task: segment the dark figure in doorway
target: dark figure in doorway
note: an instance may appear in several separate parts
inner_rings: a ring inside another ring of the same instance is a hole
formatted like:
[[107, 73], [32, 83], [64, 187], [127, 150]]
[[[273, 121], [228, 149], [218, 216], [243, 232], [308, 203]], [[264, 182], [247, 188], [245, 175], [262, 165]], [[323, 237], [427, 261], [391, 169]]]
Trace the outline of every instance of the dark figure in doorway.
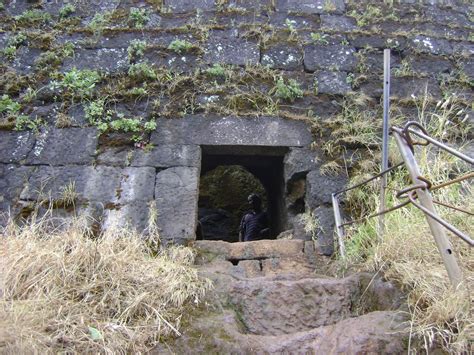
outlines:
[[267, 213], [262, 210], [262, 202], [260, 197], [256, 194], [252, 194], [248, 196], [248, 201], [251, 207], [251, 211], [245, 214], [242, 219], [240, 224], [239, 233], [239, 241], [250, 241], [262, 239], [268, 236], [269, 233]]

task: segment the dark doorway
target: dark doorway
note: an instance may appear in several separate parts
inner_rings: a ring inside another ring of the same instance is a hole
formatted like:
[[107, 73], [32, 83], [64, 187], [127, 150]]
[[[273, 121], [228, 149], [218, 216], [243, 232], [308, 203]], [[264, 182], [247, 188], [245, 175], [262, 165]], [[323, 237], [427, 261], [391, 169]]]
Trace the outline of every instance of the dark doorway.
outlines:
[[[265, 207], [268, 213], [271, 233], [269, 238], [274, 239], [285, 228], [287, 216], [284, 199], [283, 159], [287, 151], [286, 147], [231, 146], [202, 146], [201, 184], [199, 202], [199, 217], [205, 239], [222, 240], [233, 242], [238, 241], [238, 225], [243, 214], [240, 201], [245, 201], [248, 194], [248, 187], [255, 192], [261, 192]], [[220, 191], [221, 196], [208, 196], [211, 191]]]

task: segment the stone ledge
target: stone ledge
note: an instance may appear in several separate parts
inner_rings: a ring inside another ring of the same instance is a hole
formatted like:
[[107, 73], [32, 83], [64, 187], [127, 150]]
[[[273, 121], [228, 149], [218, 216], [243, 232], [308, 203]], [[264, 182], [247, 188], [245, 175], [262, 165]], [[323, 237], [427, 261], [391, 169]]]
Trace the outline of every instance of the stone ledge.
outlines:
[[186, 116], [185, 118], [179, 119], [160, 119], [157, 123], [159, 129], [151, 134], [151, 142], [156, 145], [169, 144], [225, 145], [281, 146], [304, 146], [310, 144], [312, 140], [312, 136], [308, 126], [304, 121], [287, 120], [274, 117], [260, 117], [256, 118], [234, 117], [233, 116], [225, 117]]

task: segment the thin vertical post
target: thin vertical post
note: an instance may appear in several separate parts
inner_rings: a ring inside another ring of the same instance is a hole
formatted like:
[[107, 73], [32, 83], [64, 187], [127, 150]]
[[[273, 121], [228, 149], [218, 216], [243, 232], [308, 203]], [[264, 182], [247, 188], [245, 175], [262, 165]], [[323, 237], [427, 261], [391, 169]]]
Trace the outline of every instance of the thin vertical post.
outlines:
[[335, 230], [337, 235], [340, 254], [342, 259], [345, 259], [345, 255], [344, 234], [344, 230], [342, 226], [342, 218], [340, 212], [339, 206], [339, 202], [335, 194], [333, 192], [332, 197], [332, 202], [335, 220]]
[[[434, 219], [425, 214], [428, 223], [432, 234], [434, 238], [442, 258], [452, 285], [456, 288], [462, 283], [462, 274], [456, 259], [450, 242], [442, 225]], [[397, 130], [394, 130], [395, 139], [412, 181], [415, 184], [423, 183], [418, 177], [422, 176], [413, 153], [403, 137], [400, 134]], [[427, 189], [420, 189], [415, 190], [419, 199], [420, 204], [436, 216], [437, 216], [434, 206], [431, 194]]]
[[[383, 99], [383, 124], [382, 157], [381, 171], [388, 169], [388, 153], [389, 145], [388, 147], [389, 133], [389, 112], [390, 90], [390, 49], [384, 49], [384, 81], [383, 90], [384, 94]], [[379, 212], [386, 210], [386, 198], [387, 176], [385, 173], [381, 178]], [[379, 239], [381, 239], [385, 231], [385, 221], [384, 214], [379, 216], [378, 227], [378, 231]]]

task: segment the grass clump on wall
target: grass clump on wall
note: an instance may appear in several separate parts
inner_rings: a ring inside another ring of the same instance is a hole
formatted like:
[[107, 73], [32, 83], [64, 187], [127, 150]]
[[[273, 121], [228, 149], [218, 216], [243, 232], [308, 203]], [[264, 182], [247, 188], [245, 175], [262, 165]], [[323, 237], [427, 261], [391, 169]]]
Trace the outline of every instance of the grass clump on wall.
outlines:
[[99, 237], [91, 238], [79, 219], [66, 229], [51, 229], [45, 219], [22, 227], [11, 224], [3, 231], [1, 256], [3, 280], [0, 321], [2, 330], [0, 348], [0, 353], [144, 353], [166, 337], [178, 335], [182, 316], [198, 303], [210, 285], [209, 280], [199, 279], [196, 269], [192, 267], [194, 254], [191, 249], [183, 247], [172, 247], [156, 251], [146, 238], [128, 230], [109, 231]]

